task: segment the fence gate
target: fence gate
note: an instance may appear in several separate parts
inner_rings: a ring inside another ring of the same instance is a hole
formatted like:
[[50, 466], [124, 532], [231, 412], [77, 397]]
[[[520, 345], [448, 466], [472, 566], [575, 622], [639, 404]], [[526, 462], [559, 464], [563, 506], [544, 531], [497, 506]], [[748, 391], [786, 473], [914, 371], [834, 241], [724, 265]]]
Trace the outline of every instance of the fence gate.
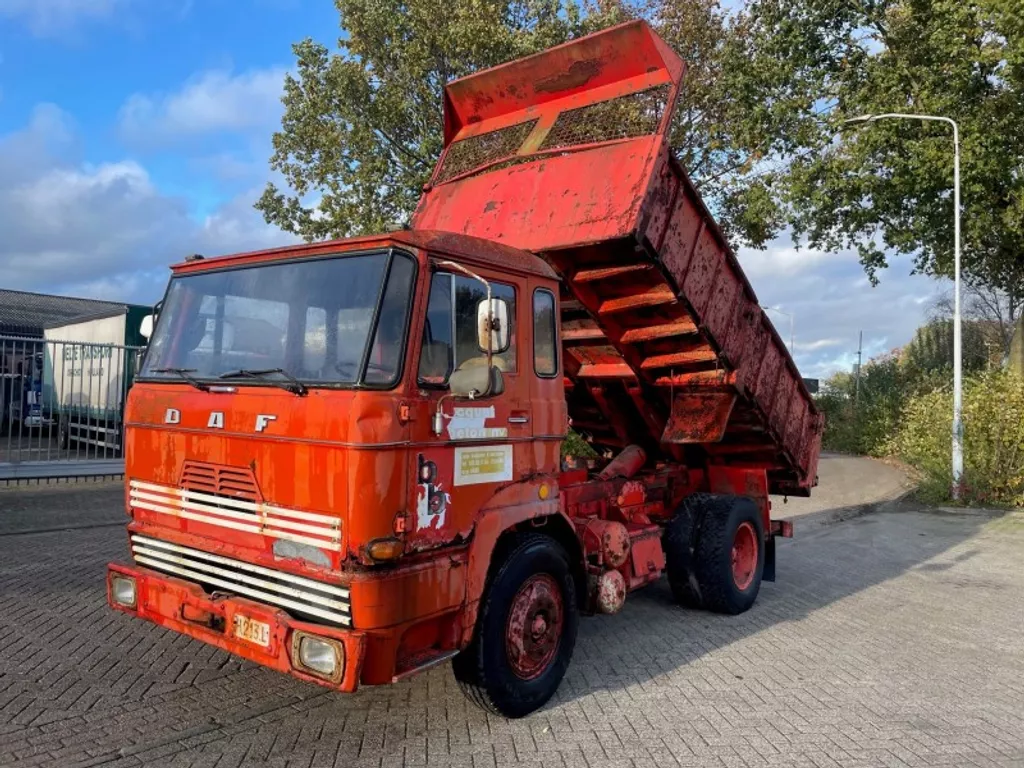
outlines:
[[126, 395], [137, 370], [142, 348], [118, 345], [33, 339], [0, 336], [0, 480], [91, 476], [123, 473], [123, 417]]

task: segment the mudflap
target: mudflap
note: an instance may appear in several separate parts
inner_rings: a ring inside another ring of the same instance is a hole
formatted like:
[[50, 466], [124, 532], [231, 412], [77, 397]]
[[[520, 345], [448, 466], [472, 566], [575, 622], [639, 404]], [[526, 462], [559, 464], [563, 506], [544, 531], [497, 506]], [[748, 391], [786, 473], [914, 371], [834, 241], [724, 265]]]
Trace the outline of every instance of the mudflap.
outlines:
[[776, 578], [776, 544], [774, 536], [769, 536], [766, 542], [765, 549], [765, 560], [762, 577], [762, 581], [775, 582]]

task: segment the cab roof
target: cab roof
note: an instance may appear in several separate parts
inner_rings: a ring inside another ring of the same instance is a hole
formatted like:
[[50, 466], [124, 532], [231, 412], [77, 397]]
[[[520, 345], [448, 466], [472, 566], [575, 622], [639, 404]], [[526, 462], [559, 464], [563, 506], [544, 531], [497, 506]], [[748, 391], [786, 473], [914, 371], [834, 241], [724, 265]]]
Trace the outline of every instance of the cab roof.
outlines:
[[445, 231], [409, 229], [395, 231], [381, 235], [363, 236], [214, 257], [189, 260], [172, 265], [171, 269], [176, 275], [227, 268], [265, 261], [296, 259], [375, 248], [402, 247], [427, 251], [463, 262], [505, 272], [515, 272], [558, 280], [557, 276], [547, 263], [531, 252], [474, 236]]

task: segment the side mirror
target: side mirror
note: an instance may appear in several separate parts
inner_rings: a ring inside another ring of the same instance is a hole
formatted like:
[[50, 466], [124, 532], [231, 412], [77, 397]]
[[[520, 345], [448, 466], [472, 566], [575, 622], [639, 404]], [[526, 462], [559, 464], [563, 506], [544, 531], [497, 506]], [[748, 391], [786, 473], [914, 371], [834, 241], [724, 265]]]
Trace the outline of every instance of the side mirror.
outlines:
[[144, 317], [141, 321], [139, 331], [142, 336], [147, 339], [150, 339], [154, 328], [154, 315], [151, 314]]
[[491, 298], [489, 307], [487, 300], [480, 301], [477, 308], [478, 348], [485, 353], [488, 348], [488, 335], [490, 332], [490, 346], [492, 353], [497, 354], [507, 351], [510, 343], [510, 335], [508, 305], [504, 299], [498, 298]]
[[461, 368], [452, 373], [449, 379], [449, 386], [452, 396], [473, 399], [488, 396], [501, 395], [504, 390], [503, 378], [499, 369], [493, 366], [489, 368], [485, 365], [480, 365]]

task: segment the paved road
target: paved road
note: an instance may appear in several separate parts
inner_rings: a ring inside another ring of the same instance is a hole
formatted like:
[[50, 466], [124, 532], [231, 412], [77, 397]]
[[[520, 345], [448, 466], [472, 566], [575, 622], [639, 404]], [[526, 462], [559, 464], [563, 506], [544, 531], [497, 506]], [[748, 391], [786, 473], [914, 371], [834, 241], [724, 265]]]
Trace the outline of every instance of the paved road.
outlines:
[[[821, 527], [780, 546], [779, 582], [764, 587], [756, 607], [741, 617], [721, 617], [674, 607], [661, 584], [631, 596], [620, 616], [584, 619], [571, 669], [555, 701], [528, 719], [510, 722], [483, 714], [464, 701], [446, 667], [394, 686], [340, 696], [232, 658], [223, 653], [105, 608], [102, 569], [109, 559], [127, 559], [124, 533], [114, 526], [44, 533], [0, 535], [0, 765], [335, 766], [609, 767], [644, 766], [1023, 766], [1024, 755], [1024, 520], [1019, 516], [947, 515], [900, 508]], [[0, 516], [22, 497], [22, 515], [38, 511], [42, 493], [65, 510], [81, 508], [100, 521], [97, 499], [117, 500], [119, 489], [99, 487], [58, 492], [33, 489], [0, 495]]]
[[826, 453], [822, 455], [818, 470], [819, 483], [808, 498], [792, 498], [773, 497], [772, 517], [792, 519], [798, 532], [823, 523], [830, 523], [862, 513], [866, 507], [894, 500], [912, 490], [913, 484], [902, 470], [880, 461], [865, 457]]

